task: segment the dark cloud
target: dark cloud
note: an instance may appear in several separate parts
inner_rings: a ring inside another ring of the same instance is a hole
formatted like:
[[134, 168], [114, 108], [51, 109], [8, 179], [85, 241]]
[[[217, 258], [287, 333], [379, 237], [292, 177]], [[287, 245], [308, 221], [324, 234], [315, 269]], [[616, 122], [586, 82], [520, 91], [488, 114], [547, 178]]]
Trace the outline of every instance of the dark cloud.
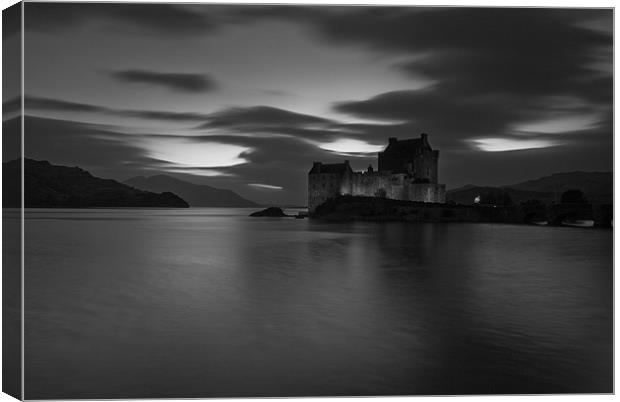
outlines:
[[[363, 130], [338, 123], [332, 120], [306, 114], [298, 113], [268, 106], [259, 106], [244, 108], [230, 108], [210, 114], [206, 114], [187, 112], [171, 112], [161, 111], [116, 109], [96, 105], [42, 97], [26, 96], [25, 103], [26, 111], [30, 113], [34, 111], [75, 112], [97, 113], [114, 116], [166, 121], [171, 122], [202, 122], [196, 129], [226, 130], [224, 132], [248, 135], [262, 134], [268, 136], [287, 136], [305, 140], [311, 140], [321, 142], [333, 141], [343, 137], [362, 139], [369, 136], [370, 132], [368, 126]], [[19, 97], [9, 102], [5, 103], [5, 107], [19, 107]], [[192, 136], [191, 138], [200, 140], [203, 136]]]
[[79, 25], [96, 22], [108, 25], [120, 24], [126, 29], [139, 29], [149, 32], [163, 33], [169, 35], [187, 35], [208, 32], [214, 29], [215, 25], [209, 17], [192, 6], [167, 4], [123, 3], [85, 3], [31, 2], [25, 5], [25, 26], [26, 30], [45, 31], [51, 31], [64, 30]]
[[[404, 121], [407, 126], [434, 134], [434, 141], [444, 148], [459, 149], [472, 137], [510, 137], [520, 124], [546, 120], [563, 115], [599, 115], [598, 128], [607, 126], [610, 116], [604, 111], [612, 105], [612, 75], [594, 64], [611, 66], [612, 37], [607, 31], [590, 29], [586, 21], [611, 19], [611, 10], [471, 8], [402, 9], [400, 13], [390, 11], [373, 16], [372, 10], [364, 8], [349, 15], [340, 14], [312, 22], [321, 35], [340, 44], [360, 44], [409, 57], [408, 61], [399, 63], [394, 67], [414, 78], [423, 77], [436, 83], [423, 90], [383, 93], [369, 99], [338, 103], [334, 106], [337, 111], [360, 117]], [[561, 102], [573, 104], [561, 107]], [[544, 138], [544, 133], [539, 133], [538, 138]]]
[[206, 118], [204, 114], [188, 112], [172, 112], [160, 111], [138, 110], [115, 110], [111, 113], [121, 116], [147, 119], [182, 122], [187, 122], [200, 121]]
[[[390, 120], [401, 120], [405, 123], [384, 126], [362, 125], [353, 126], [370, 134], [380, 132], [382, 136], [409, 137], [414, 133], [426, 132], [431, 134], [434, 146], [446, 150], [471, 149], [472, 144], [469, 140], [482, 137], [495, 137], [525, 139], [518, 129], [519, 125], [546, 120], [558, 116], [566, 118], [572, 115], [596, 116], [591, 132], [605, 133], [606, 140], [611, 141], [612, 132], [611, 123], [613, 117], [609, 109], [601, 109], [586, 103], [562, 106], [559, 99], [551, 97], [534, 97], [511, 95], [498, 95], [491, 97], [478, 96], [463, 99], [450, 95], [449, 91], [435, 88], [427, 90], [398, 91], [382, 94], [366, 100], [340, 103], [334, 106], [337, 111], [360, 117]], [[566, 133], [557, 132], [545, 134], [544, 132], [532, 133], [538, 139], [556, 140], [564, 136], [578, 138], [573, 144], [580, 144], [592, 139], [592, 135], [574, 133], [569, 126]]]
[[211, 114], [208, 122], [203, 128], [225, 127], [262, 126], [266, 127], [282, 125], [305, 126], [313, 126], [331, 123], [328, 119], [310, 115], [293, 112], [277, 108], [265, 106], [253, 106], [255, 107], [235, 108], [230, 108]]
[[135, 83], [143, 83], [166, 87], [166, 88], [183, 92], [196, 93], [211, 91], [217, 87], [214, 80], [205, 74], [173, 73], [166, 73], [142, 70], [123, 70], [111, 72], [109, 75], [120, 82]]
[[24, 103], [26, 110], [41, 110], [60, 111], [83, 112], [97, 112], [108, 113], [111, 109], [99, 106], [75, 102], [49, 98], [30, 96], [26, 96]]
[[395, 68], [414, 78], [423, 78], [436, 82], [434, 86], [418, 93], [407, 91], [379, 95], [373, 99], [339, 105], [336, 109], [362, 117], [393, 118], [405, 120], [426, 131], [434, 129], [458, 129], [468, 133], [496, 132], [517, 121], [539, 117], [554, 106], [546, 101], [552, 96], [574, 97], [584, 101], [589, 109], [610, 106], [612, 101], [612, 23], [613, 13], [611, 9], [498, 8], [348, 7], [300, 7], [296, 6], [248, 7], [236, 9], [238, 19], [250, 21], [268, 18], [301, 22], [308, 25], [329, 44], [364, 46], [380, 54], [394, 54], [410, 60], [396, 64]]
[[25, 107], [26, 111], [42, 110], [45, 111], [70, 112], [85, 112], [100, 113], [117, 116], [169, 121], [187, 122], [206, 120], [207, 116], [199, 113], [183, 112], [152, 111], [148, 110], [128, 110], [108, 108], [101, 106], [49, 98], [32, 96], [26, 96], [25, 101]]
[[31, 158], [39, 160], [47, 160], [53, 163], [72, 166], [79, 166], [103, 177], [115, 178], [125, 171], [124, 161], [132, 161], [140, 163], [144, 166], [150, 163], [149, 159], [144, 150], [125, 141], [116, 134], [107, 130], [104, 126], [80, 123], [72, 121], [25, 116], [24, 129], [24, 142], [25, 156]]
[[344, 137], [357, 137], [364, 136], [361, 132], [347, 129], [335, 121], [320, 117], [267, 106], [249, 107], [228, 108], [211, 114], [207, 118], [207, 122], [196, 128], [201, 129], [221, 129], [231, 132], [252, 135], [260, 134], [270, 136], [286, 136], [322, 142]]
[[337, 111], [361, 117], [388, 120], [399, 120], [408, 122], [396, 126], [398, 131], [423, 132], [436, 133], [438, 138], [443, 138], [443, 146], [455, 141], [445, 141], [449, 139], [454, 140], [463, 139], [473, 135], [481, 135], [497, 133], [504, 130], [507, 123], [533, 115], [534, 111], [529, 109], [515, 108], [513, 103], [508, 100], [501, 102], [472, 99], [466, 100], [446, 96], [437, 90], [412, 90], [385, 93], [366, 100], [340, 103], [334, 106]]
[[[330, 44], [363, 45], [381, 53], [390, 52], [412, 57], [411, 61], [394, 66], [415, 77], [425, 76], [451, 88], [460, 97], [483, 93], [570, 94], [608, 98], [611, 92], [611, 74], [606, 74], [601, 91], [592, 95], [592, 84], [599, 85], [601, 74], [590, 67], [596, 60], [611, 67], [613, 38], [610, 31], [613, 14], [611, 9], [480, 8], [352, 7], [311, 7], [281, 6], [269, 8], [250, 7], [238, 10], [238, 14], [247, 18], [274, 18], [300, 21], [308, 24]], [[592, 29], [592, 20], [599, 25], [607, 25], [607, 29]]]

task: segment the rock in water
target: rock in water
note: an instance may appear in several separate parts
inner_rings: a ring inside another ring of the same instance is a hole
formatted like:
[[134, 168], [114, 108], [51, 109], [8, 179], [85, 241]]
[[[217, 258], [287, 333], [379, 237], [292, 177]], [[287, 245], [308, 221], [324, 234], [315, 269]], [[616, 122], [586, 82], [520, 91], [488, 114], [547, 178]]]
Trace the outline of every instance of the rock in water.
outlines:
[[265, 210], [255, 212], [249, 215], [251, 217], [285, 217], [290, 216], [285, 214], [281, 208], [277, 207], [271, 207], [264, 209]]

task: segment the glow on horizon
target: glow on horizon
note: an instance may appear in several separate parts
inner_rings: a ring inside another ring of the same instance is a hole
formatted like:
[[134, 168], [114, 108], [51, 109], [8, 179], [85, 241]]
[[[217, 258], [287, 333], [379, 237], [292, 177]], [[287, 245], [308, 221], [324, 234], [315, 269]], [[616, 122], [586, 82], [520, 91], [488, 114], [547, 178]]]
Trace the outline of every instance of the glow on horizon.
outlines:
[[595, 128], [601, 120], [600, 114], [582, 114], [578, 115], [563, 116], [527, 123], [523, 123], [513, 126], [516, 131], [527, 133], [535, 133], [552, 134], [579, 131]]
[[380, 151], [384, 149], [386, 145], [374, 145], [364, 141], [353, 139], [348, 139], [339, 139], [335, 141], [328, 143], [323, 143], [319, 145], [320, 148], [326, 150], [338, 153], [345, 154], [350, 153], [354, 154], [375, 153]]
[[561, 143], [557, 141], [538, 139], [522, 139], [500, 138], [479, 138], [470, 140], [478, 149], [487, 152], [500, 152], [546, 148], [561, 145]]
[[215, 169], [208, 169], [186, 168], [163, 168], [161, 169], [171, 173], [180, 173], [193, 175], [197, 176], [212, 177], [232, 177], [236, 176], [236, 174], [225, 172]]
[[181, 138], [177, 139], [168, 139], [150, 139], [143, 145], [147, 150], [150, 157], [174, 164], [173, 169], [211, 168], [226, 167], [248, 163], [249, 161], [241, 156], [244, 153], [251, 151], [253, 149], [237, 145], [214, 142], [196, 142]]

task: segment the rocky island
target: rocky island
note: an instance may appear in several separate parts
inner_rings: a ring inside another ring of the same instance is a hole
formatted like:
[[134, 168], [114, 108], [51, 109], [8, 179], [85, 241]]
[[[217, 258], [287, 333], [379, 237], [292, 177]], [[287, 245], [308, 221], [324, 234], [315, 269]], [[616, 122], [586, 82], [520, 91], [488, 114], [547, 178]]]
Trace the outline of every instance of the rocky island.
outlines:
[[253, 217], [289, 217], [292, 215], [289, 215], [285, 214], [281, 208], [277, 207], [268, 207], [266, 209], [252, 213], [248, 216]]

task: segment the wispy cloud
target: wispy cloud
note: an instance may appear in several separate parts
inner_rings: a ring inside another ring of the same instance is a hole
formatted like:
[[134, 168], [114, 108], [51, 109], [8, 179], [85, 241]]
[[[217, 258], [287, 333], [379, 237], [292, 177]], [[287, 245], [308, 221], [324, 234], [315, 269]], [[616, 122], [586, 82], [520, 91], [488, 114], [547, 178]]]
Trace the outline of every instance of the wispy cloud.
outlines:
[[34, 2], [28, 5], [28, 11], [25, 15], [25, 28], [29, 30], [46, 31], [55, 31], [64, 30], [90, 23], [99, 24], [109, 29], [110, 24], [125, 30], [139, 30], [167, 35], [189, 35], [213, 31], [217, 24], [205, 13], [200, 11], [195, 7], [185, 5], [130, 3], [90, 3]]
[[235, 127], [239, 128], [246, 127], [255, 127], [259, 126], [266, 127], [281, 126], [283, 125], [308, 128], [322, 126], [333, 122], [331, 120], [316, 116], [291, 111], [268, 106], [254, 106], [250, 107], [238, 107], [225, 109], [209, 115], [209, 122], [204, 124], [201, 128]]
[[283, 190], [283, 187], [279, 186], [265, 184], [259, 183], [248, 183], [248, 186], [265, 189], [272, 190]]
[[76, 112], [99, 113], [124, 117], [129, 117], [147, 119], [175, 121], [204, 121], [209, 117], [204, 114], [188, 112], [177, 112], [144, 110], [133, 110], [117, 109], [85, 103], [76, 102], [42, 97], [31, 96], [27, 95], [25, 99], [25, 106], [26, 112], [31, 112], [35, 110], [65, 112]]
[[148, 84], [167, 88], [172, 90], [190, 93], [201, 93], [215, 90], [217, 86], [214, 80], [206, 74], [184, 73], [168, 73], [144, 70], [132, 69], [128, 70], [121, 70], [108, 73], [111, 77], [122, 82], [129, 83]]
[[483, 138], [479, 139], [472, 139], [471, 142], [480, 150], [487, 152], [497, 152], [518, 151], [543, 148], [547, 148], [563, 144], [559, 141], [546, 139], [525, 139], [503, 138]]
[[372, 144], [365, 141], [346, 138], [342, 138], [334, 141], [320, 144], [319, 147], [326, 150], [339, 154], [374, 154], [384, 149], [386, 144]]

